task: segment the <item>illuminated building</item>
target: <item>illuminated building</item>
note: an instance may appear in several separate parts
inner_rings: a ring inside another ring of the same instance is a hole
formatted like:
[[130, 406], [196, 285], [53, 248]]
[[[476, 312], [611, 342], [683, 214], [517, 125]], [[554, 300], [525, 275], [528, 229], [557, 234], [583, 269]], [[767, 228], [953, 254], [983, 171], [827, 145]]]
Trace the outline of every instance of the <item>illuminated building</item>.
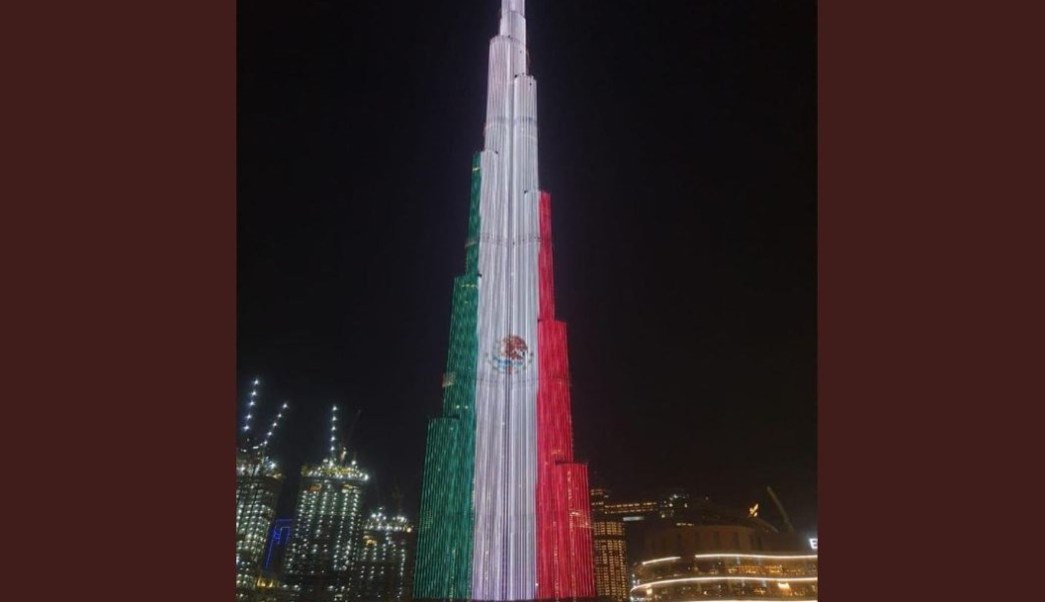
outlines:
[[362, 541], [356, 561], [356, 578], [353, 598], [366, 602], [404, 602], [411, 599], [410, 580], [412, 569], [412, 539], [415, 529], [404, 516], [387, 516], [379, 510], [372, 513], [364, 523]]
[[707, 499], [694, 499], [677, 494], [661, 501], [655, 515], [645, 515], [641, 521], [629, 523], [629, 551], [632, 561], [631, 587], [629, 591], [632, 602], [693, 602], [701, 600], [817, 600], [817, 557], [807, 541], [790, 532], [783, 533], [757, 516], [757, 505], [747, 510], [739, 510], [713, 503]]
[[333, 411], [330, 444], [330, 455], [319, 465], [303, 467], [294, 524], [294, 531], [284, 569], [283, 588], [295, 592], [299, 601], [324, 600], [349, 600], [353, 574], [353, 563], [358, 550], [361, 533], [361, 503], [365, 485], [370, 477], [353, 461], [345, 462], [346, 449], [337, 447], [337, 406]]
[[631, 501], [621, 502], [610, 502], [608, 492], [603, 512], [608, 516], [619, 516], [623, 521], [628, 522], [646, 520], [658, 518], [670, 518], [678, 514], [683, 514], [687, 512], [690, 506], [690, 496], [683, 492], [676, 491], [664, 496], [658, 500]]
[[748, 510], [738, 510], [703, 499], [687, 501], [671, 510], [660, 509], [657, 516], [648, 516], [640, 523], [630, 523], [628, 540], [632, 563], [656, 557], [702, 553], [732, 552], [753, 553], [776, 551], [803, 552], [809, 549], [808, 540], [789, 532], [780, 532], [772, 525]]
[[276, 506], [283, 481], [283, 476], [276, 465], [265, 456], [255, 451], [240, 450], [237, 456], [236, 518], [237, 538], [236, 582], [237, 592], [253, 591], [261, 574], [261, 568], [268, 532], [276, 513]]
[[551, 232], [550, 195], [540, 190], [538, 179], [536, 81], [528, 72], [525, 0], [502, 0], [498, 35], [490, 41], [487, 106], [484, 147], [473, 159], [465, 271], [454, 282], [449, 355], [443, 381], [443, 410], [428, 426], [414, 593], [420, 599], [531, 600], [593, 597], [595, 593], [587, 466], [574, 461], [565, 324], [555, 318]]
[[628, 597], [629, 585], [624, 523], [619, 515], [608, 515], [605, 510], [609, 495], [605, 489], [593, 488], [590, 493], [593, 531], [594, 559], [594, 571], [597, 597], [624, 602]]
[[[777, 532], [775, 527], [750, 513], [714, 503], [707, 498], [694, 498], [684, 493], [676, 492], [656, 500], [613, 502], [608, 500], [603, 504], [601, 512], [607, 518], [617, 517], [624, 523], [628, 565], [653, 557], [670, 555], [669, 549], [661, 547], [660, 541], [668, 542], [687, 537], [695, 538], [692, 551], [780, 550], [805, 549], [793, 545], [794, 538]], [[742, 547], [722, 547], [733, 541], [734, 533], [745, 543]], [[699, 534], [706, 531], [702, 541]]]
[[257, 388], [260, 383], [255, 379], [246, 408], [243, 427], [240, 433], [236, 459], [236, 600], [247, 599], [256, 588], [260, 576], [268, 533], [275, 518], [277, 502], [283, 482], [283, 475], [268, 453], [270, 440], [287, 405], [283, 404], [271, 426], [260, 441], [254, 435], [253, 421], [257, 406]]
[[817, 554], [787, 553], [749, 554], [745, 553], [710, 553], [706, 554], [690, 554], [652, 559], [638, 564], [635, 568], [631, 596], [633, 602], [689, 602], [703, 600], [722, 600], [813, 601], [817, 600], [818, 568]]
[[647, 517], [655, 516], [659, 516], [659, 512], [660, 504], [655, 501], [640, 501], [636, 502], [623, 502], [613, 503], [605, 502], [603, 512], [608, 516], [618, 516], [625, 521], [643, 520]]

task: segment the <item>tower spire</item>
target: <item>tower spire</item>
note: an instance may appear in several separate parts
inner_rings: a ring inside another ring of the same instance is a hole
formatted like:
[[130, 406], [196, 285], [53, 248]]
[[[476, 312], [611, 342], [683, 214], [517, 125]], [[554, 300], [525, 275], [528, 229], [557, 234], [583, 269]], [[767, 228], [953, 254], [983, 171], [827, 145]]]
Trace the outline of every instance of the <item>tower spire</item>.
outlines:
[[499, 29], [499, 36], [503, 36], [515, 39], [525, 44], [525, 0], [502, 0], [502, 4]]
[[525, 0], [502, 0], [502, 13], [512, 12], [516, 12], [524, 16], [525, 14]]

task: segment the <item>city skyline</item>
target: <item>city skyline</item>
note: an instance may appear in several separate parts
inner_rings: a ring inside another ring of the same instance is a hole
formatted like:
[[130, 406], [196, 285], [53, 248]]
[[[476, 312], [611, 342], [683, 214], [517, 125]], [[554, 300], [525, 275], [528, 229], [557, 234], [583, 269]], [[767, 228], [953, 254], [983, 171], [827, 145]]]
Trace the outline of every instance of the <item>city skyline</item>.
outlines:
[[[566, 5], [533, 1], [526, 8], [541, 29], [533, 33], [532, 71], [541, 74], [542, 185], [555, 196], [556, 268], [561, 282], [558, 313], [571, 327], [576, 456], [589, 462], [593, 485], [604, 485], [621, 498], [641, 497], [655, 489], [682, 487], [731, 502], [750, 503], [772, 484], [800, 528], [815, 528], [815, 64], [812, 9], [709, 4], [699, 7], [607, 7], [594, 16]], [[293, 488], [294, 467], [322, 458], [322, 409], [337, 402], [349, 417], [361, 410], [348, 446], [375, 473], [374, 495], [386, 501], [394, 488], [403, 490], [408, 515], [418, 508], [425, 422], [437, 413], [450, 314], [450, 281], [457, 271], [466, 220], [470, 153], [481, 141], [486, 43], [496, 23], [496, 2], [475, 2], [473, 11], [439, 2], [415, 7], [340, 7], [317, 5], [279, 15], [248, 6], [241, 17], [241, 56], [240, 383], [261, 376], [267, 404], [290, 402], [292, 410], [273, 452], [289, 470], [287, 488]], [[707, 297], [684, 299], [672, 282], [681, 277], [707, 283]], [[259, 84], [272, 73], [296, 82], [287, 92]], [[793, 76], [789, 92], [767, 101], [764, 92]], [[394, 23], [404, 34], [393, 41], [367, 30], [391, 30]], [[607, 39], [613, 31], [627, 31], [637, 42]], [[612, 137], [594, 126], [618, 119]], [[580, 24], [594, 28], [591, 36], [571, 35]], [[681, 21], [697, 33], [678, 37]], [[282, 498], [280, 516], [289, 516], [288, 502]], [[457, 45], [439, 45], [444, 35]]]

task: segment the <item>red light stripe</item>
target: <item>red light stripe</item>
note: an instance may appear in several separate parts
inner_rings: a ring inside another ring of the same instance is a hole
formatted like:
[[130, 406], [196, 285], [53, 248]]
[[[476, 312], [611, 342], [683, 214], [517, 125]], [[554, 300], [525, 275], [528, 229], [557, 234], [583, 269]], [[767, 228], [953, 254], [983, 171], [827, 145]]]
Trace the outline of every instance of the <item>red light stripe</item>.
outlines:
[[554, 319], [554, 284], [551, 235], [550, 195], [542, 191], [540, 199], [539, 299], [538, 345], [539, 353], [539, 383], [537, 399], [537, 576], [538, 580], [537, 599], [583, 598], [595, 596], [587, 466], [573, 462], [568, 359], [565, 324]]

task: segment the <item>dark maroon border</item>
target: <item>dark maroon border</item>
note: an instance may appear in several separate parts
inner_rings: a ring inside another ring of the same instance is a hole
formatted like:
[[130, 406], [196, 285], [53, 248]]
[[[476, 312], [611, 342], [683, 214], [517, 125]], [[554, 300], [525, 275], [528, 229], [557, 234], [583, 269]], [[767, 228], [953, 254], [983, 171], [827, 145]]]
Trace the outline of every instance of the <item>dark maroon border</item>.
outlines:
[[28, 600], [233, 600], [233, 437], [235, 418], [235, 4], [233, 0], [185, 0], [176, 3], [94, 0], [87, 2], [16, 3], [5, 8], [2, 145], [5, 149], [0, 187], [3, 274], [5, 373], [3, 399], [4, 598]]
[[1034, 32], [1042, 17], [1004, 2], [990, 6], [955, 2], [824, 2], [819, 6], [819, 538], [824, 541], [820, 563], [821, 600], [1016, 600], [1027, 591], [1019, 579], [999, 577], [1034, 570], [1030, 559], [1040, 557], [1040, 539], [1028, 536], [1022, 521], [1038, 514], [1036, 492], [1041, 461], [1027, 454], [1041, 442], [1040, 420], [1021, 417], [1020, 407], [1040, 405], [1041, 352], [1029, 331], [1044, 305], [1027, 278], [1041, 280], [1041, 219], [1018, 205], [1041, 202], [1041, 134], [1029, 135], [1028, 124], [1040, 121], [1042, 96], [1030, 91], [1028, 74], [1040, 72], [1041, 36]]

